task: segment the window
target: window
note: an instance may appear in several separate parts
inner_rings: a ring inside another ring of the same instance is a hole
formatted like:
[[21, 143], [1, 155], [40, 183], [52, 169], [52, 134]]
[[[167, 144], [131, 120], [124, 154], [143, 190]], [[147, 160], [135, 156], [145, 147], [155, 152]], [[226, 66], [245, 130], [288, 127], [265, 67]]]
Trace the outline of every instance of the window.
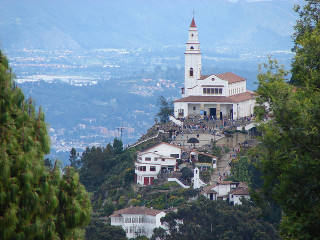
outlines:
[[132, 218], [129, 217], [125, 218], [125, 223], [131, 223], [131, 219]]
[[156, 171], [156, 166], [150, 166], [150, 171]]
[[222, 94], [222, 88], [219, 88], [219, 94]]
[[142, 171], [146, 171], [146, 166], [143, 166], [139, 167], [139, 170]]
[[193, 110], [196, 110], [196, 107], [194, 105]]
[[195, 48], [192, 46], [189, 48], [193, 50]]
[[179, 154], [170, 154], [170, 157], [179, 158]]
[[154, 160], [155, 161], [157, 161], [159, 159], [155, 157]]
[[165, 161], [164, 157], [162, 160], [163, 161]]
[[151, 158], [150, 157], [146, 157], [145, 160], [146, 161], [151, 161]]
[[194, 68], [190, 68], [190, 72], [189, 73], [190, 77], [193, 77], [194, 76], [193, 69]]
[[137, 217], [133, 217], [132, 219], [132, 223], [138, 223], [138, 218]]
[[206, 90], [208, 89], [204, 88], [203, 89], [203, 93], [206, 94], [208, 92]]
[[218, 94], [218, 89], [216, 87], [214, 90], [215, 92], [213, 93]]
[[184, 116], [184, 109], [178, 109], [178, 115], [180, 116]]

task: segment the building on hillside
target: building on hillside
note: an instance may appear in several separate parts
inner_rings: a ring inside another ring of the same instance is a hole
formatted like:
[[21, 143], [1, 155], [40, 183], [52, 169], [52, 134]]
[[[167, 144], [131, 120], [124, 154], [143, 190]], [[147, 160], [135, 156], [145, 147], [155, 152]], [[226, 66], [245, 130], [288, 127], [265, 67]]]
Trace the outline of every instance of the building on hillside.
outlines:
[[243, 117], [252, 115], [255, 102], [254, 93], [246, 89], [246, 79], [230, 72], [220, 74], [202, 75], [201, 72], [201, 57], [200, 44], [198, 40], [198, 31], [193, 17], [190, 27], [188, 37], [188, 42], [186, 43], [185, 58], [185, 79], [184, 88], [182, 88], [182, 98], [174, 101], [174, 118], [184, 118], [191, 115], [197, 115], [203, 117], [211, 117], [217, 119], [227, 118], [230, 119], [237, 119]]
[[215, 184], [204, 187], [200, 194], [204, 195], [207, 199], [214, 200], [216, 200], [220, 198], [220, 199], [225, 200], [232, 204], [241, 204], [241, 200], [240, 202], [241, 197], [243, 197], [247, 199], [250, 199], [249, 188], [243, 183], [228, 181], [222, 181], [215, 183]]
[[149, 148], [144, 151], [138, 152], [137, 159], [135, 163], [135, 182], [142, 185], [149, 185], [153, 184], [153, 180], [158, 178], [156, 177], [160, 171], [165, 172], [171, 172], [177, 170], [177, 159], [180, 159], [182, 154], [182, 149], [177, 146], [172, 145], [165, 143], [160, 143], [156, 145]]
[[135, 238], [143, 235], [149, 238], [153, 235], [153, 229], [159, 227], [166, 228], [166, 226], [161, 223], [160, 219], [165, 216], [166, 213], [162, 210], [153, 209], [145, 207], [131, 207], [115, 211], [110, 217], [111, 219], [111, 225], [116, 226], [120, 226], [125, 230], [127, 238]]
[[138, 152], [137, 156], [137, 160], [135, 163], [135, 182], [141, 185], [152, 185], [154, 179], [157, 179], [160, 172], [173, 172], [177, 171], [177, 159], [187, 159], [190, 161], [198, 161], [198, 156], [203, 155], [211, 158], [213, 168], [216, 168], [217, 157], [204, 153], [174, 145], [163, 142], [161, 142], [142, 151]]

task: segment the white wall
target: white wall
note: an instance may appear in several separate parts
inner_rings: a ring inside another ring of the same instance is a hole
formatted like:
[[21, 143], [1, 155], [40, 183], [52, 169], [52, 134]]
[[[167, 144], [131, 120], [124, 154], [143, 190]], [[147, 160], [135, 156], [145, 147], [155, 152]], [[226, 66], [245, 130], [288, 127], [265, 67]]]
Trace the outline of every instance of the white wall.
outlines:
[[[111, 225], [116, 226], [121, 226], [126, 232], [126, 236], [129, 238], [134, 238], [138, 235], [135, 235], [134, 230], [143, 230], [138, 234], [147, 236], [149, 238], [151, 237], [153, 233], [153, 229], [157, 227], [161, 227], [165, 228], [165, 226], [161, 224], [160, 219], [165, 216], [165, 212], [161, 212], [155, 216], [142, 214], [122, 214], [122, 220], [120, 223], [118, 218], [111, 217]], [[138, 220], [142, 220], [144, 222], [142, 222]], [[135, 220], [134, 222], [132, 221]], [[130, 231], [131, 228], [131, 233]]]

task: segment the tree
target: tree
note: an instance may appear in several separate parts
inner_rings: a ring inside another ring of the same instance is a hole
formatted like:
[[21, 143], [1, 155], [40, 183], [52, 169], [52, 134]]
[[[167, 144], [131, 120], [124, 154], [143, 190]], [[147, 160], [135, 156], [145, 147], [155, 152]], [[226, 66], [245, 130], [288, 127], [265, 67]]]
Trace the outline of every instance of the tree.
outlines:
[[121, 154], [123, 150], [123, 145], [122, 140], [120, 140], [116, 138], [115, 137], [113, 144], [113, 149], [115, 154]]
[[69, 159], [70, 163], [70, 166], [76, 168], [74, 169], [78, 169], [80, 166], [79, 154], [77, 154], [77, 152], [75, 148], [72, 148], [70, 151]]
[[124, 230], [119, 226], [115, 226], [107, 225], [97, 218], [93, 218], [90, 223], [86, 229], [86, 233], [85, 238], [89, 240], [100, 240], [104, 239], [109, 240], [127, 240], [126, 234]]
[[159, 106], [159, 113], [155, 116], [158, 116], [160, 118], [160, 122], [163, 123], [165, 123], [169, 121], [169, 118], [172, 114], [173, 116], [173, 105], [172, 101], [169, 101], [162, 96], [159, 96], [158, 100], [157, 101], [157, 106]]
[[52, 170], [53, 166], [53, 165], [50, 159], [48, 158], [47, 157], [44, 161], [44, 165], [47, 167], [48, 167], [49, 170]]
[[153, 237], [162, 237], [162, 239], [170, 240], [177, 239], [210, 239], [214, 240], [223, 239], [280, 239], [277, 231], [273, 226], [262, 219], [260, 209], [253, 206], [246, 200], [242, 205], [231, 206], [222, 201], [213, 201], [202, 198], [199, 198], [199, 201], [186, 204], [179, 208], [178, 213], [170, 212], [164, 217], [160, 221], [167, 224], [170, 235], [165, 235], [162, 231], [158, 230], [155, 232]]
[[272, 115], [272, 119], [266, 123], [261, 120], [260, 125], [263, 135], [262, 142], [259, 146], [259, 157], [262, 164], [261, 170], [263, 174], [263, 193], [266, 199], [270, 199], [279, 204], [284, 214], [281, 223], [281, 230], [283, 238], [290, 239], [316, 239], [320, 237], [319, 230], [320, 224], [319, 219], [320, 197], [320, 175], [318, 174], [320, 169], [320, 121], [320, 91], [316, 86], [315, 82], [309, 81], [314, 76], [318, 76], [315, 70], [307, 79], [301, 79], [300, 84], [303, 85], [298, 88], [286, 83], [286, 78], [287, 72], [274, 60], [269, 60], [269, 64], [265, 64], [266, 72], [260, 71], [258, 78], [259, 82], [256, 113], [258, 119], [262, 120], [264, 117]]
[[183, 179], [190, 183], [191, 181], [191, 179], [194, 175], [193, 171], [189, 168], [187, 167], [185, 167], [181, 169], [182, 177]]
[[[37, 113], [31, 97], [25, 102], [23, 92], [14, 83], [14, 78], [6, 58], [0, 51], [0, 167], [0, 239], [40, 239], [48, 238], [65, 239], [82, 238], [83, 233], [82, 228], [90, 221], [91, 211], [91, 205], [82, 186], [77, 182], [77, 176], [71, 173], [61, 176], [58, 164], [56, 164], [51, 172], [44, 164], [44, 156], [49, 153], [50, 145], [43, 114], [40, 108]], [[64, 202], [64, 198], [69, 201]]]
[[297, 86], [306, 86], [318, 88], [320, 87], [320, 28], [320, 0], [308, 0], [306, 5], [301, 8], [299, 5], [295, 6], [295, 11], [299, 14], [300, 18], [297, 22], [296, 26], [294, 27], [295, 31], [293, 37], [295, 45], [293, 50], [296, 53], [294, 61], [292, 63], [292, 77], [290, 82]]

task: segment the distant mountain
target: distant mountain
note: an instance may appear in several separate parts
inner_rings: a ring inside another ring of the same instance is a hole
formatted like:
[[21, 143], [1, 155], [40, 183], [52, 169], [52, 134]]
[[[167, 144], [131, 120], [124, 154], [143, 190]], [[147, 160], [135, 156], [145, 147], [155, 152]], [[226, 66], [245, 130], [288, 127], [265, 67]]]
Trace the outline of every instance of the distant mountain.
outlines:
[[203, 0], [199, 1], [191, 0], [93, 0], [30, 0], [26, 1], [18, 0], [0, 0], [0, 48], [5, 49], [60, 49], [79, 50], [107, 48], [160, 48], [166, 46], [182, 46], [187, 39], [186, 33], [192, 18], [192, 10], [195, 9], [195, 18], [199, 31], [199, 37], [202, 48], [214, 48], [218, 47], [260, 49], [290, 49], [292, 45], [291, 36], [297, 15], [292, 10], [295, 3], [301, 3], [301, 0], [252, 1]]

